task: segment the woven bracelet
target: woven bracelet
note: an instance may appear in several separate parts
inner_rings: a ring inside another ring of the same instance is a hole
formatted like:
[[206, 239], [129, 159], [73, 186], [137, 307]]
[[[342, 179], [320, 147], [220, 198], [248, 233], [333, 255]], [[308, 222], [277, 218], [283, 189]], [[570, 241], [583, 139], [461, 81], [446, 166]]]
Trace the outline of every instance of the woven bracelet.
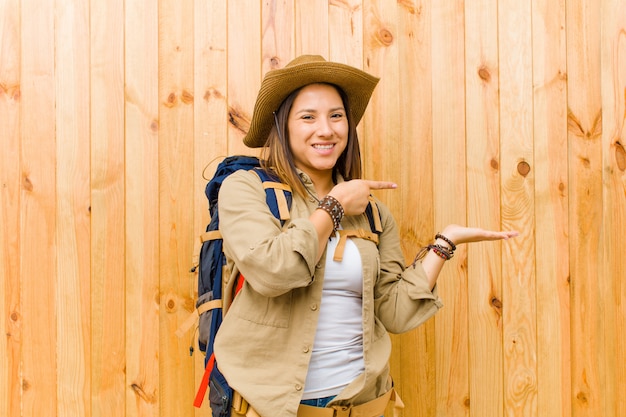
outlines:
[[454, 256], [454, 251], [441, 245], [437, 244], [431, 244], [421, 248], [416, 255], [414, 260], [410, 265], [414, 267], [418, 261], [424, 258], [428, 251], [432, 250], [435, 254], [446, 261], [450, 259]]
[[428, 246], [433, 252], [446, 261], [452, 258], [454, 254], [454, 252], [449, 250], [449, 249], [441, 245], [435, 244], [433, 244]]
[[323, 210], [327, 212], [330, 216], [333, 223], [333, 228], [335, 231], [338, 230], [342, 219], [344, 215], [344, 210], [340, 203], [337, 199], [330, 195], [326, 195], [319, 203], [318, 208]]
[[435, 237], [435, 239], [441, 239], [451, 246], [450, 247], [450, 248], [453, 253], [456, 249], [456, 245], [449, 239], [443, 235], [439, 233], [437, 233]]

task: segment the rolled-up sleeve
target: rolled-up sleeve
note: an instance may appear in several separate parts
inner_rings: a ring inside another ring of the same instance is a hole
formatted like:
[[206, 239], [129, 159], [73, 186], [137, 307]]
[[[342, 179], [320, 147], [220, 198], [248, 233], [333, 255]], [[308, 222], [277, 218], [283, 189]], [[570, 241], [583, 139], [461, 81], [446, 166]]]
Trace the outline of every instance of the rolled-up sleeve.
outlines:
[[266, 297], [274, 297], [279, 296], [295, 288], [305, 287], [312, 282], [315, 271], [318, 247], [318, 237], [313, 224], [306, 218], [300, 218], [287, 222], [285, 226], [281, 227], [280, 221], [273, 216], [266, 202], [266, 195], [260, 179], [255, 173], [248, 171], [239, 171], [226, 178], [219, 191], [219, 206], [220, 230], [223, 238], [225, 254], [232, 260], [254, 290]]
[[436, 288], [431, 290], [426, 274], [420, 263], [407, 267], [402, 262], [404, 258], [401, 247], [397, 225], [387, 210], [383, 210], [383, 232], [380, 237], [379, 251], [380, 261], [380, 275], [375, 287], [375, 308], [376, 314], [390, 333], [402, 333], [416, 328], [435, 314], [443, 305], [437, 295]]

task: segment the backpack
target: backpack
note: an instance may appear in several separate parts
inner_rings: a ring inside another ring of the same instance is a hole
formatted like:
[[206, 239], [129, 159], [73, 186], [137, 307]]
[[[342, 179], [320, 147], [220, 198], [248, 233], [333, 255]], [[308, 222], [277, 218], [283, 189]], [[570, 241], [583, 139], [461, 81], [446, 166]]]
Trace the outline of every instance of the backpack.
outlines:
[[[200, 408], [209, 388], [209, 398], [213, 417], [226, 417], [230, 416], [234, 393], [216, 363], [213, 350], [214, 340], [225, 313], [223, 307], [229, 305], [243, 285], [244, 277], [240, 274], [234, 284], [232, 294], [224, 294], [223, 270], [226, 262], [219, 230], [218, 199], [219, 190], [224, 179], [238, 170], [253, 170], [262, 181], [266, 194], [266, 202], [272, 214], [284, 224], [290, 217], [289, 213], [292, 201], [292, 194], [289, 186], [281, 182], [274, 176], [261, 168], [257, 157], [235, 155], [225, 158], [218, 166], [214, 175], [206, 185], [205, 192], [208, 201], [211, 220], [199, 240], [201, 246], [193, 262], [192, 273], [198, 271], [198, 297], [195, 310], [181, 325], [175, 334], [180, 338], [197, 323], [198, 347], [205, 355], [205, 371], [194, 401], [194, 406]], [[365, 212], [370, 224], [371, 232], [360, 230], [340, 230], [340, 242], [334, 255], [335, 260], [340, 261], [347, 237], [358, 237], [367, 239], [378, 243], [378, 235], [383, 231], [377, 206], [372, 198]], [[190, 354], [193, 354], [193, 347], [190, 347]]]

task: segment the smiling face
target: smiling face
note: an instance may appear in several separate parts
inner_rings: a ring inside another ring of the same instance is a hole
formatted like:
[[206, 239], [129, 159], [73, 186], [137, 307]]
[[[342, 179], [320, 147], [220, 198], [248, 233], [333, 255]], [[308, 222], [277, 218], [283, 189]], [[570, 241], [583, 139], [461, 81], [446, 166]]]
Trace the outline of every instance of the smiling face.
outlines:
[[326, 84], [311, 84], [302, 88], [293, 103], [288, 118], [289, 145], [291, 149], [296, 167], [308, 174], [312, 178], [331, 178], [333, 168], [347, 145], [349, 128], [347, 115], [340, 95], [334, 87]]

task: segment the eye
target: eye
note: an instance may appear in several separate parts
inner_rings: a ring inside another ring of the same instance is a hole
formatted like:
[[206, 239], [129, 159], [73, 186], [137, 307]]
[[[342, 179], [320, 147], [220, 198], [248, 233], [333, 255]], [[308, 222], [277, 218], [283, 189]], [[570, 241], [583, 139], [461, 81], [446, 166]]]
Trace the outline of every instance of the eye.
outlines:
[[312, 120], [314, 119], [313, 115], [309, 114], [303, 114], [301, 117], [301, 119], [306, 120]]
[[343, 112], [336, 112], [332, 114], [331, 113], [331, 118], [336, 119], [340, 119], [344, 117], [345, 116]]

